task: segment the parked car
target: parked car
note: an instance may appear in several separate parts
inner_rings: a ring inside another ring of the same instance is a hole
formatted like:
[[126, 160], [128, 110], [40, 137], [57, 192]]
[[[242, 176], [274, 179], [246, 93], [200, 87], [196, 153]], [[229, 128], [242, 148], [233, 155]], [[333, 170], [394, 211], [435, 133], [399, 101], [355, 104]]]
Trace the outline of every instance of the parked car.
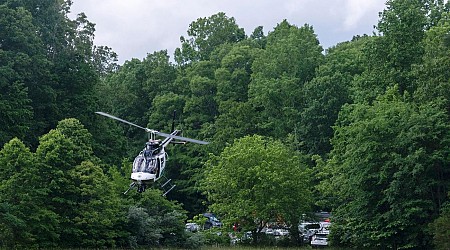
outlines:
[[204, 213], [203, 216], [204, 216], [208, 219], [207, 220], [204, 226], [205, 229], [209, 229], [213, 227], [222, 227], [222, 223], [214, 214], [210, 213]]
[[329, 222], [320, 222], [320, 230], [319, 228], [318, 232], [326, 234], [329, 234], [330, 233], [330, 229], [331, 223]]
[[200, 230], [200, 226], [196, 223], [186, 223], [185, 228], [186, 231], [195, 232], [199, 231]]
[[312, 247], [316, 247], [327, 246], [328, 244], [328, 235], [330, 234], [322, 233], [316, 233], [316, 234], [312, 236], [311, 243], [310, 243]]
[[249, 241], [253, 240], [253, 235], [251, 231], [248, 231], [244, 233], [242, 237], [242, 240], [245, 241]]
[[321, 226], [320, 223], [314, 222], [303, 222], [305, 223], [301, 223], [298, 227], [300, 233], [302, 234], [304, 243], [309, 243], [311, 240], [313, 235], [320, 230]]
[[273, 233], [274, 236], [287, 236], [289, 235], [289, 231], [287, 229], [283, 228], [277, 228], [279, 229], [275, 229]]
[[263, 232], [267, 235], [273, 235], [274, 233], [274, 229], [270, 228], [265, 228], [261, 231]]

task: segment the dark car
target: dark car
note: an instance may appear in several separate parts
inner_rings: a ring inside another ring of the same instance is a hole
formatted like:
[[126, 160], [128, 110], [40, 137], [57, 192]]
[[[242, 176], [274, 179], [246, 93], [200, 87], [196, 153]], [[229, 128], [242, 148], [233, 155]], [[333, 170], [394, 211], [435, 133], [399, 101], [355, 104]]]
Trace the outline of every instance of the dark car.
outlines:
[[310, 243], [313, 235], [320, 230], [321, 226], [320, 223], [314, 222], [303, 222], [305, 223], [301, 223], [298, 228], [299, 230], [299, 231], [303, 237], [303, 242], [306, 243]]
[[205, 229], [209, 229], [213, 227], [222, 227], [222, 223], [214, 214], [210, 213], [205, 213], [203, 214], [207, 219], [207, 220], [204, 226]]

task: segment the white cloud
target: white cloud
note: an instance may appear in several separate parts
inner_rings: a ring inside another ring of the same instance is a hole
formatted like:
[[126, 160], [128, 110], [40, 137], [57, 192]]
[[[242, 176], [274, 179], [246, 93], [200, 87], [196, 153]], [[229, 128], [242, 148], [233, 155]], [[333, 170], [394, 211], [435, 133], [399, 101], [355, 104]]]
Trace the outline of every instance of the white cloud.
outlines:
[[72, 8], [73, 15], [81, 12], [85, 12], [89, 20], [96, 24], [95, 43], [99, 45], [107, 45], [118, 53], [120, 63], [133, 58], [144, 59], [147, 53], [167, 49], [171, 57], [175, 48], [180, 46], [179, 37], [186, 34], [190, 23], [201, 17], [208, 17], [219, 12], [225, 12], [228, 17], [234, 17], [238, 25], [244, 28], [248, 36], [258, 26], [263, 26], [266, 33], [271, 30], [284, 19], [297, 26], [301, 26], [307, 23], [313, 26], [324, 48], [334, 45], [339, 42], [350, 40], [353, 36], [371, 32], [378, 19], [378, 14], [384, 7], [384, 0], [276, 0], [143, 0], [74, 0]]
[[343, 26], [343, 30], [347, 31], [357, 28], [360, 23], [365, 21], [363, 19], [368, 15], [380, 12], [383, 8], [385, 4], [378, 0], [363, 0], [365, 1], [357, 0], [346, 0], [346, 11], [347, 11], [345, 19]]

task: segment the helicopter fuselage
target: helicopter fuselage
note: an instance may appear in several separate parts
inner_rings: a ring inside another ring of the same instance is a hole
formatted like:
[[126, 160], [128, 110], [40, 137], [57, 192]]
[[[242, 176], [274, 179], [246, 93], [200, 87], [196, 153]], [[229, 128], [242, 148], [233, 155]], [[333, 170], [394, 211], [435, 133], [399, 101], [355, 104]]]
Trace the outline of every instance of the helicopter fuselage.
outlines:
[[156, 149], [150, 149], [147, 147], [145, 147], [134, 160], [133, 165], [131, 176], [130, 178], [139, 185], [140, 184], [148, 184], [152, 181], [155, 181], [159, 179], [161, 174], [164, 170], [166, 164], [167, 156], [164, 147], [160, 147]]
[[[132, 172], [130, 178], [133, 181], [132, 186], [137, 185], [138, 192], [143, 192], [150, 183], [158, 180], [162, 175], [165, 168], [168, 157], [165, 151], [166, 146], [173, 141], [173, 138], [169, 137], [162, 140], [151, 139], [146, 143], [146, 147], [135, 157], [133, 164]], [[169, 135], [173, 136], [177, 136], [181, 131], [175, 130]]]

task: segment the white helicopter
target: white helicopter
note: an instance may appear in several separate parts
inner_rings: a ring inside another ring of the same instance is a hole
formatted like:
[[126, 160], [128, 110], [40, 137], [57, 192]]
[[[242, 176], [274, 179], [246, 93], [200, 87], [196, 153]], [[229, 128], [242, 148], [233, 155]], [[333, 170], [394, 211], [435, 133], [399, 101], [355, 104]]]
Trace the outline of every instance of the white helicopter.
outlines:
[[[139, 193], [143, 192], [152, 181], [155, 182], [162, 177], [166, 178], [166, 182], [160, 185], [164, 189], [164, 196], [176, 186], [170, 183], [171, 180], [162, 175], [168, 158], [165, 148], [169, 143], [184, 144], [187, 142], [191, 142], [204, 145], [209, 143], [204, 141], [203, 141], [180, 136], [181, 130], [175, 130], [170, 134], [164, 133], [137, 125], [133, 123], [103, 112], [94, 112], [97, 114], [105, 116], [142, 129], [149, 133], [149, 139], [145, 147], [134, 160], [130, 179], [133, 181], [128, 189], [123, 193], [125, 194], [130, 190], [136, 186]], [[154, 137], [159, 136], [166, 137], [162, 141]], [[175, 139], [179, 140], [181, 141], [172, 141]]]

